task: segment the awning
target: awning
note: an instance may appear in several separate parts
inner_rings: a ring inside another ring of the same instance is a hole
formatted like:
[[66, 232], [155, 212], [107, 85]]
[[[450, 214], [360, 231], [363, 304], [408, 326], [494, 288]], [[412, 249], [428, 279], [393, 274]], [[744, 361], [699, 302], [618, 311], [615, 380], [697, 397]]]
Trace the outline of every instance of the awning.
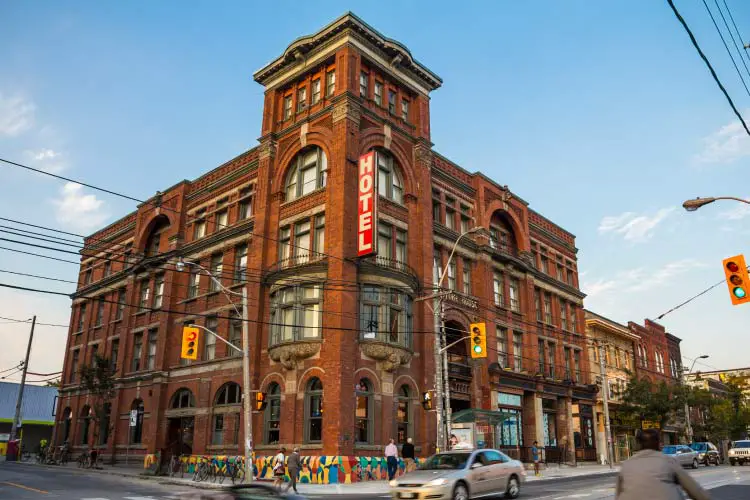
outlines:
[[479, 409], [467, 409], [456, 412], [452, 416], [451, 421], [454, 423], [483, 423], [493, 425], [501, 424], [507, 419], [512, 417], [507, 413], [502, 411], [498, 411]]

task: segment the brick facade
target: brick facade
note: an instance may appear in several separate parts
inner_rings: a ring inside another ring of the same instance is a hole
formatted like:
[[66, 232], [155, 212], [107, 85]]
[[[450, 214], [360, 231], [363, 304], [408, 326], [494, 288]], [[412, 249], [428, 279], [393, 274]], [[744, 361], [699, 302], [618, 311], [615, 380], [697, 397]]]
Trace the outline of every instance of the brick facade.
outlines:
[[[216, 400], [225, 383], [242, 384], [241, 362], [223, 342], [208, 345], [202, 335], [197, 362], [180, 361], [181, 328], [188, 322], [210, 327], [231, 341], [233, 304], [204, 276], [175, 268], [180, 258], [212, 270], [232, 292], [247, 287], [252, 389], [270, 394], [278, 386], [281, 415], [276, 425], [269, 408], [253, 415], [254, 445], [259, 454], [271, 453], [280, 445], [301, 445], [305, 455], [373, 455], [392, 437], [412, 436], [421, 456], [435, 451], [436, 413], [421, 408], [421, 395], [434, 389], [432, 301], [416, 301], [434, 291], [437, 264], [445, 266], [454, 241], [468, 228], [482, 225], [491, 234], [462, 238], [443, 286], [453, 291], [443, 302], [448, 341], [465, 335], [471, 322], [486, 322], [490, 347], [487, 360], [471, 360], [466, 340], [448, 349], [452, 411], [470, 408], [518, 412], [517, 433], [487, 436], [495, 446], [520, 455], [536, 439], [554, 454], [575, 440], [573, 421], [595, 403], [584, 332], [583, 294], [579, 291], [575, 237], [529, 208], [526, 201], [482, 174], [469, 172], [432, 150], [430, 139], [429, 93], [443, 83], [401, 45], [381, 35], [349, 13], [311, 36], [296, 40], [280, 57], [253, 75], [266, 88], [259, 145], [193, 181], [182, 181], [137, 207], [135, 212], [85, 239], [79, 286], [74, 296], [55, 438], [79, 445], [93, 438], [82, 435], [87, 397], [78, 386], [74, 370], [92, 359], [93, 345], [108, 358], [116, 348], [117, 395], [111, 406], [112, 429], [104, 453], [149, 453], [162, 449], [196, 453], [241, 453], [244, 436], [239, 399]], [[357, 158], [374, 148], [383, 161], [378, 211], [382, 240], [378, 258], [357, 258]], [[131, 408], [137, 410], [141, 440], [128, 425]], [[247, 255], [245, 272], [238, 268], [243, 250]], [[183, 388], [190, 392], [184, 400], [174, 396]], [[377, 311], [367, 324], [364, 311]]]

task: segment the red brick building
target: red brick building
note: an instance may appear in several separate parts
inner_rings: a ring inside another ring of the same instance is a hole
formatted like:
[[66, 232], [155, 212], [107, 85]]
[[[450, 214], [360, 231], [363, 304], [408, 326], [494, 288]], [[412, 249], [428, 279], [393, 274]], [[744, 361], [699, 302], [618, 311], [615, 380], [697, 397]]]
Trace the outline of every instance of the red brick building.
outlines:
[[[434, 389], [433, 343], [435, 338], [431, 302], [415, 300], [433, 293], [438, 271], [461, 233], [476, 225], [488, 229], [491, 236], [463, 237], [442, 285], [453, 292], [444, 301], [448, 342], [463, 336], [471, 322], [486, 321], [490, 347], [488, 359], [472, 361], [464, 341], [448, 349], [452, 411], [476, 408], [503, 412], [505, 423], [487, 430], [488, 443], [518, 455], [536, 439], [554, 452], [562, 442], [573, 443], [572, 419], [579, 414], [590, 414], [595, 390], [590, 385], [574, 236], [530, 208], [525, 200], [481, 173], [470, 173], [434, 151], [430, 138], [430, 93], [442, 85], [441, 79], [414, 58], [405, 46], [384, 36], [350, 13], [312, 35], [295, 40], [280, 56], [253, 75], [266, 90], [259, 145], [192, 181], [181, 181], [138, 206], [134, 212], [87, 238], [81, 261], [80, 282], [74, 297], [57, 424], [57, 442], [69, 439], [76, 447], [92, 440], [87, 396], [79, 389], [77, 371], [96, 352], [110, 358], [118, 379], [117, 395], [111, 406], [112, 430], [100, 439], [108, 454], [147, 453], [163, 448], [198, 454], [242, 454], [243, 439], [240, 395], [241, 359], [222, 343], [202, 335], [197, 362], [180, 360], [181, 328], [193, 322], [214, 330], [230, 342], [240, 343], [242, 322], [227, 298], [206, 276], [190, 267], [181, 272], [174, 266], [179, 258], [202, 264], [233, 291], [248, 288], [252, 389], [268, 394], [268, 407], [253, 417], [255, 451], [269, 455], [280, 445], [301, 445], [306, 456], [379, 455], [387, 439], [413, 437], [420, 456], [435, 451], [436, 413], [421, 408], [421, 394]], [[378, 153], [378, 257], [357, 258], [357, 160], [372, 149]], [[135, 427], [129, 427], [130, 410], [135, 410]]]

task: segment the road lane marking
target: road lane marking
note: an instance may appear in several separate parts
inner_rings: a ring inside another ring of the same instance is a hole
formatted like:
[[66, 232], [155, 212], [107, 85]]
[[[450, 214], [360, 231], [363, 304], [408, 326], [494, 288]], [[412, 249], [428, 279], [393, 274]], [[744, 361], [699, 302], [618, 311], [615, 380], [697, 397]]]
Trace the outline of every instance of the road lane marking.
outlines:
[[7, 482], [2, 482], [2, 484], [5, 484], [19, 488], [44, 494], [48, 494], [48, 492], [44, 490], [38, 489], [31, 487], [15, 483], [9, 482], [5, 481]]

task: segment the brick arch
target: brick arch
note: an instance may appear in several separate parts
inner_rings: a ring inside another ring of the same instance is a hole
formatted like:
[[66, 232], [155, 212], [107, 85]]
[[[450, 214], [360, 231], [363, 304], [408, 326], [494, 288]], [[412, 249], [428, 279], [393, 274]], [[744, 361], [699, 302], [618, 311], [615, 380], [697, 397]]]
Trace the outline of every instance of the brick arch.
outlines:
[[415, 175], [413, 171], [413, 163], [411, 159], [412, 155], [403, 149], [401, 145], [396, 141], [392, 141], [389, 148], [385, 148], [385, 135], [382, 128], [369, 128], [360, 134], [360, 147], [358, 157], [374, 148], [381, 148], [387, 151], [394, 156], [398, 164], [403, 177], [404, 187], [404, 194], [411, 194], [416, 196], [416, 184]]
[[444, 323], [447, 323], [451, 321], [462, 324], [462, 330], [468, 331], [469, 326], [472, 322], [471, 318], [463, 311], [458, 309], [451, 308], [445, 310], [443, 317], [444, 317]]
[[[322, 383], [326, 374], [325, 370], [321, 367], [313, 366], [304, 371], [302, 375], [299, 377], [297, 385], [298, 393], [300, 392], [304, 393], [305, 388], [308, 381], [314, 376], [320, 378]], [[310, 373], [316, 371], [319, 373]], [[325, 390], [325, 383], [324, 385], [324, 392]]]
[[394, 395], [398, 394], [399, 389], [403, 385], [408, 385], [413, 392], [410, 399], [420, 399], [421, 392], [418, 384], [414, 378], [409, 375], [401, 375], [395, 379], [393, 385], [394, 391]]
[[272, 193], [283, 191], [285, 178], [292, 160], [300, 151], [310, 146], [317, 146], [321, 148], [326, 157], [330, 173], [333, 144], [333, 134], [327, 128], [317, 127], [310, 130], [306, 135], [306, 143], [303, 147], [298, 133], [295, 139], [288, 144], [283, 151], [279, 151], [277, 155], [276, 170], [272, 184]]
[[[372, 390], [373, 394], [379, 394], [381, 391], [381, 384], [379, 379], [376, 373], [371, 369], [366, 367], [362, 367], [354, 372], [354, 377], [357, 382], [359, 378], [366, 378], [374, 385]], [[368, 376], [356, 376], [360, 372], [366, 372]]]
[[519, 251], [531, 251], [529, 238], [526, 232], [524, 224], [516, 214], [511, 210], [505, 210], [506, 203], [501, 200], [493, 200], [484, 212], [482, 223], [482, 227], [489, 228], [491, 219], [495, 212], [499, 211], [508, 218], [509, 223], [511, 224]]
[[283, 394], [285, 390], [285, 386], [284, 379], [279, 372], [271, 372], [264, 377], [261, 382], [259, 386], [261, 390], [267, 389], [271, 382], [276, 382], [280, 386], [282, 394]]
[[160, 221], [166, 219], [169, 224], [168, 228], [176, 225], [177, 221], [175, 220], [176, 216], [176, 212], [169, 214], [164, 212], [157, 213], [152, 216], [147, 224], [144, 225], [136, 239], [137, 245], [136, 243], [135, 249], [140, 253], [144, 253], [147, 240], [155, 226]]

